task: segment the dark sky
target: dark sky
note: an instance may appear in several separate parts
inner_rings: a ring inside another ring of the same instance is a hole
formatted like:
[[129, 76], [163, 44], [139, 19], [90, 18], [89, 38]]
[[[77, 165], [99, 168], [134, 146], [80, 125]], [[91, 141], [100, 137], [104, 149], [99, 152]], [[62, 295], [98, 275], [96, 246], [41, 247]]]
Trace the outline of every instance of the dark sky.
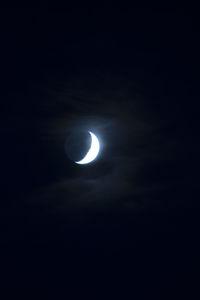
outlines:
[[[143, 299], [179, 299], [184, 297], [193, 299], [197, 298], [199, 275], [199, 125], [199, 70], [198, 17], [194, 9], [184, 8], [173, 10], [128, 9], [109, 12], [107, 8], [88, 10], [78, 6], [75, 10], [62, 11], [27, 9], [3, 10], [1, 14], [1, 69], [2, 73], [1, 104], [1, 182], [0, 213], [3, 286], [7, 289], [5, 299], [22, 292], [26, 299]], [[74, 164], [67, 156], [65, 150], [66, 137], [75, 129], [91, 130], [99, 136], [103, 150], [92, 165], [82, 166]]]

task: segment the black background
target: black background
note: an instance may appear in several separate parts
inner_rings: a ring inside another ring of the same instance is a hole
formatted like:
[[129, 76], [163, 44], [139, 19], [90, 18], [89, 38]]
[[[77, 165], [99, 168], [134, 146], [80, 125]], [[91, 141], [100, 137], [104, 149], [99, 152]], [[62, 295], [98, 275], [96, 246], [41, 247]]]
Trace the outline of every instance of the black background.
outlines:
[[[2, 277], [1, 286], [5, 288], [4, 299], [23, 294], [27, 299], [81, 299], [116, 299], [155, 299], [194, 298], [198, 296], [199, 268], [199, 207], [198, 202], [199, 174], [199, 40], [198, 15], [194, 8], [162, 9], [116, 9], [107, 7], [90, 9], [78, 7], [70, 10], [56, 11], [49, 9], [5, 9], [1, 11], [1, 171], [1, 262]], [[99, 135], [104, 146], [99, 159], [91, 165], [81, 168], [68, 159], [64, 151], [65, 139], [72, 128], [94, 129]]]

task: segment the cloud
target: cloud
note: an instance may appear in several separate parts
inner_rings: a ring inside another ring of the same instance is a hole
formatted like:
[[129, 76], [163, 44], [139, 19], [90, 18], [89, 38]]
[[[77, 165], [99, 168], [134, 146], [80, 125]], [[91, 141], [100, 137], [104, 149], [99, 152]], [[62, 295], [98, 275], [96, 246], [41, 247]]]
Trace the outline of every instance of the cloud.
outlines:
[[[52, 213], [71, 214], [93, 208], [98, 209], [112, 205], [118, 205], [122, 207], [129, 207], [143, 209], [147, 203], [153, 202], [153, 195], [164, 191], [173, 185], [174, 177], [169, 175], [172, 170], [168, 169], [168, 176], [163, 176], [165, 172], [162, 168], [169, 166], [175, 157], [178, 144], [174, 135], [170, 133], [172, 123], [164, 115], [158, 116], [148, 100], [134, 82], [126, 76], [98, 73], [66, 81], [61, 84], [59, 88], [52, 89], [48, 88], [40, 109], [45, 112], [44, 117], [38, 119], [41, 138], [44, 142], [51, 141], [60, 151], [64, 151], [64, 143], [67, 135], [75, 128], [83, 128], [93, 131], [101, 138], [102, 150], [99, 159], [93, 164], [86, 167], [76, 166], [67, 161], [67, 156], [57, 154], [59, 167], [63, 170], [59, 178], [36, 191], [31, 197], [31, 205], [42, 205], [48, 211]], [[65, 157], [66, 163], [61, 162], [60, 157]], [[160, 175], [155, 175], [155, 165]], [[166, 130], [169, 134], [162, 135]]]

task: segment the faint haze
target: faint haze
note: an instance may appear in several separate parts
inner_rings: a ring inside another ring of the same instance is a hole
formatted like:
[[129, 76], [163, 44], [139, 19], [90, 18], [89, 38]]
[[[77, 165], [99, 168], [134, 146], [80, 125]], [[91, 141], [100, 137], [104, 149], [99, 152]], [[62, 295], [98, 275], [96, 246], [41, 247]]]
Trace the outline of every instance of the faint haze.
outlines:
[[[39, 134], [47, 152], [51, 152], [53, 162], [52, 167], [56, 164], [58, 174], [46, 185], [36, 190], [31, 197], [32, 205], [41, 206], [49, 212], [59, 214], [75, 213], [83, 207], [97, 209], [101, 207], [105, 208], [110, 205], [116, 205], [124, 209], [128, 208], [141, 209], [165, 205], [162, 197], [158, 196], [174, 188], [174, 180], [178, 173], [180, 184], [183, 179], [178, 169], [180, 165], [174, 162], [180, 155], [181, 144], [173, 130], [175, 120], [167, 118], [165, 112], [162, 108], [156, 109], [153, 101], [143, 90], [131, 76], [119, 74], [97, 72], [93, 74], [81, 74], [77, 77], [59, 82], [53, 86], [44, 88], [40, 91], [43, 95], [43, 100], [39, 105], [40, 117], [35, 119]], [[98, 159], [90, 165], [84, 166], [77, 166], [70, 161], [64, 151], [64, 145], [66, 138], [74, 128], [79, 128], [93, 131], [99, 136], [102, 148]]]

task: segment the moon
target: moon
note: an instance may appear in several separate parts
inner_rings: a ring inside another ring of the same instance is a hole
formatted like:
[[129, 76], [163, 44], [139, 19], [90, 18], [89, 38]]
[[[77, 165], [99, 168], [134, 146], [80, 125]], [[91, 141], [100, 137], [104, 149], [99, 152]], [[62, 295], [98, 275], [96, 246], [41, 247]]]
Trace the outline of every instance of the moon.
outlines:
[[84, 158], [79, 161], [75, 161], [75, 163], [80, 164], [88, 164], [95, 160], [96, 157], [98, 156], [100, 148], [100, 144], [98, 139], [95, 135], [95, 134], [90, 131], [89, 132], [89, 133], [91, 137], [91, 145], [89, 150], [85, 156]]

